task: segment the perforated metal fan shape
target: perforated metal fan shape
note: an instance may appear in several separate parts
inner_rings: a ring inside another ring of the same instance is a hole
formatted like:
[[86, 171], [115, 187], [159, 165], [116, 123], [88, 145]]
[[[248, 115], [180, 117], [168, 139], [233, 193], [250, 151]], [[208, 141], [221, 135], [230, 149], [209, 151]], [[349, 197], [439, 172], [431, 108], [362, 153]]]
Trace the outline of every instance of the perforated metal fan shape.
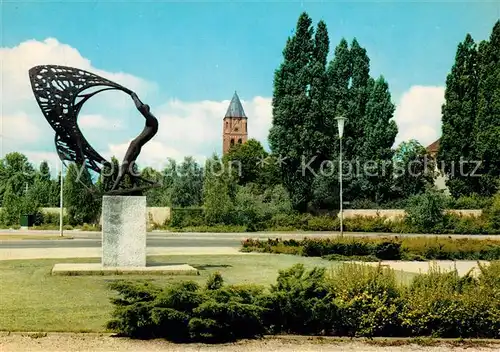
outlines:
[[[102, 168], [108, 161], [99, 154], [87, 141], [79, 128], [77, 121], [79, 112], [86, 101], [97, 93], [107, 90], [118, 89], [130, 94], [132, 91], [114, 82], [89, 72], [77, 68], [55, 65], [42, 65], [33, 67], [29, 71], [30, 82], [37, 102], [43, 114], [55, 132], [55, 143], [57, 152], [61, 160], [74, 162], [80, 165], [84, 165], [88, 168], [100, 173]], [[94, 87], [106, 87], [87, 93], [83, 92]]]

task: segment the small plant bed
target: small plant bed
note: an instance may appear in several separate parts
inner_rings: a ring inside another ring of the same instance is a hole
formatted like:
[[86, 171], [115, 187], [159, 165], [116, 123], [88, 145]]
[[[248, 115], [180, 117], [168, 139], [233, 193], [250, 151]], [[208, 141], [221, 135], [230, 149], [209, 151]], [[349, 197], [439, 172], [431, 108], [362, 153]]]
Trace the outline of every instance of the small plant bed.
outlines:
[[277, 253], [301, 255], [311, 257], [321, 257], [332, 260], [353, 260], [370, 261], [393, 260], [417, 261], [436, 260], [500, 260], [500, 240], [492, 239], [477, 239], [463, 238], [455, 239], [447, 237], [437, 236], [435, 237], [348, 237], [320, 238], [306, 238], [302, 240], [288, 239], [290, 240], [274, 239], [261, 240], [255, 239], [247, 239], [242, 244], [242, 251], [247, 252]]
[[280, 334], [363, 337], [430, 337], [457, 338], [500, 338], [500, 262], [495, 262], [486, 267], [481, 267], [477, 279], [471, 276], [459, 277], [456, 272], [443, 273], [435, 270], [428, 273], [418, 275], [408, 284], [398, 283], [392, 270], [353, 264], [345, 264], [328, 271], [324, 267], [307, 270], [300, 264], [280, 271], [276, 282], [269, 287], [258, 285], [226, 285], [220, 273], [213, 273], [204, 284], [188, 281], [161, 286], [146, 282], [115, 282], [110, 285], [119, 295], [112, 299], [114, 306], [113, 318], [108, 323], [108, 327], [122, 336], [141, 338], [162, 338], [177, 342], [222, 342]]

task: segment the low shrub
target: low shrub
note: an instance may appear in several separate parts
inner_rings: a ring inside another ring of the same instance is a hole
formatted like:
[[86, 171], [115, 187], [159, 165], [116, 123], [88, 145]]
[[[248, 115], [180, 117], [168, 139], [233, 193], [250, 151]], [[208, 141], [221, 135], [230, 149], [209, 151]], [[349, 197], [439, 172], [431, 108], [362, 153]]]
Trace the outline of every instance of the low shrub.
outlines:
[[188, 227], [195, 226], [200, 226], [205, 225], [203, 210], [202, 208], [171, 208], [171, 215], [170, 219], [169, 226], [176, 228]]
[[304, 229], [310, 231], [338, 231], [340, 228], [340, 221], [337, 217], [325, 216], [318, 216], [316, 217], [312, 217], [307, 220], [307, 224]]
[[500, 260], [500, 240], [463, 238], [457, 239], [436, 236], [434, 237], [349, 237], [319, 238], [306, 238], [302, 240], [292, 240], [284, 241], [280, 239], [256, 240], [247, 240], [242, 243], [243, 251], [250, 252], [284, 253], [315, 257], [323, 257], [334, 260], [338, 258], [358, 258], [362, 257], [380, 260], [477, 260]]
[[200, 226], [191, 226], [179, 228], [174, 228], [170, 227], [168, 228], [180, 232], [204, 232], [208, 233], [212, 232], [219, 233], [238, 233], [247, 232], [247, 228], [245, 226], [233, 225], [227, 225], [221, 224], [219, 225], [214, 225], [210, 226], [206, 225]]
[[114, 305], [113, 319], [106, 326], [121, 335], [136, 338], [162, 338], [178, 342], [219, 342], [258, 337], [268, 334], [296, 334], [342, 336], [379, 337], [500, 338], [500, 262], [493, 262], [488, 266], [481, 266], [477, 277], [470, 274], [461, 277], [454, 271], [445, 273], [432, 268], [427, 274], [419, 274], [408, 284], [397, 283], [393, 269], [353, 264], [345, 264], [329, 271], [324, 268], [314, 268], [308, 271], [300, 264], [279, 272], [276, 283], [268, 288], [254, 285], [225, 285], [222, 276], [217, 273], [211, 275], [204, 286], [188, 281], [172, 284], [162, 288], [147, 282], [115, 282], [110, 287], [119, 293], [119, 297], [111, 299]]
[[365, 216], [358, 216], [346, 219], [345, 219], [344, 223], [345, 231], [354, 232], [392, 232], [393, 228], [393, 223], [386, 218], [378, 216], [373, 217]]
[[492, 201], [491, 197], [486, 197], [475, 194], [469, 196], [463, 196], [456, 199], [451, 198], [447, 203], [447, 207], [450, 209], [486, 209], [491, 205]]
[[165, 338], [172, 341], [181, 342], [193, 341], [220, 342], [261, 336], [265, 332], [262, 316], [266, 309], [256, 304], [257, 299], [262, 290], [253, 286], [223, 286], [222, 278], [217, 273], [208, 278], [207, 284], [204, 288], [193, 282], [188, 281], [175, 284], [163, 288], [147, 283], [120, 282], [111, 284], [111, 288], [119, 293], [120, 297], [112, 300], [115, 306], [112, 320], [108, 322], [107, 327], [112, 330], [122, 335], [136, 338]]
[[269, 230], [284, 229], [303, 230], [307, 230], [309, 221], [313, 216], [307, 213], [303, 214], [297, 213], [291, 214], [276, 214], [271, 217], [266, 223], [266, 228]]
[[[42, 223], [45, 224], [49, 224], [54, 225], [59, 224], [60, 218], [60, 214], [52, 212], [44, 212], [43, 214], [42, 212], [43, 218]], [[63, 224], [65, 219], [66, 220], [68, 219], [64, 218], [63, 218]]]
[[446, 198], [442, 193], [435, 191], [426, 191], [425, 193], [418, 195], [412, 196], [409, 200], [406, 208], [407, 218], [410, 224], [420, 231], [425, 232], [433, 232], [442, 233], [442, 229], [444, 218], [444, 213], [446, 202]]
[[407, 335], [442, 337], [498, 338], [500, 334], [500, 309], [499, 282], [491, 280], [492, 273], [500, 274], [498, 262], [491, 264], [489, 268], [481, 267], [479, 277], [475, 278], [469, 275], [461, 278], [455, 271], [444, 273], [433, 267], [428, 274], [417, 276], [408, 287], [403, 290], [401, 296], [405, 303], [400, 314], [402, 323], [402, 327]]
[[487, 217], [492, 228], [499, 231], [500, 233], [500, 192], [494, 196], [492, 201], [488, 208], [487, 207], [486, 213]]

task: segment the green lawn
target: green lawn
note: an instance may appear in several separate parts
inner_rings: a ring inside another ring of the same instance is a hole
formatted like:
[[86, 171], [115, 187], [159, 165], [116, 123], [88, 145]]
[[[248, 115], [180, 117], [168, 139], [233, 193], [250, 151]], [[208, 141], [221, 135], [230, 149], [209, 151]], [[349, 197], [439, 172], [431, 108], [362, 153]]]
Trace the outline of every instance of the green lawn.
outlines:
[[[317, 258], [312, 258], [289, 255], [261, 254], [233, 255], [157, 256], [148, 258], [148, 262], [169, 264], [178, 263], [187, 263], [200, 269], [200, 276], [160, 276], [156, 275], [96, 276], [51, 276], [51, 270], [54, 264], [66, 262], [99, 262], [100, 258], [22, 260], [0, 261], [0, 331], [26, 331], [95, 332], [104, 331], [104, 326], [109, 318], [113, 307], [109, 301], [113, 294], [106, 286], [110, 281], [121, 279], [147, 279], [161, 284], [177, 280], [194, 280], [203, 283], [211, 272], [221, 271], [226, 283], [246, 283], [269, 284], [275, 282], [278, 270], [287, 268], [296, 263], [303, 263], [306, 267], [323, 266], [330, 268], [339, 263]], [[406, 280], [414, 274], [398, 273], [399, 278]]]

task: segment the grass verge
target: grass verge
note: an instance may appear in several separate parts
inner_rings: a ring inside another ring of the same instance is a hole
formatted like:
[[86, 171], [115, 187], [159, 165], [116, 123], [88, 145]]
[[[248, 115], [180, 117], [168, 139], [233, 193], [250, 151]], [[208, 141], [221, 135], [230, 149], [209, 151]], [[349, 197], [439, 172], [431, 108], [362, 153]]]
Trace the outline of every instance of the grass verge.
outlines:
[[[100, 262], [100, 258], [50, 259], [0, 261], [0, 303], [0, 331], [34, 331], [45, 332], [49, 331], [68, 332], [103, 332], [107, 321], [110, 317], [113, 307], [109, 300], [113, 294], [107, 286], [111, 281], [123, 279], [123, 276], [51, 276], [51, 270], [54, 264], [59, 263]], [[275, 282], [279, 270], [287, 268], [296, 263], [302, 263], [308, 268], [319, 266], [332, 268], [341, 264], [322, 259], [285, 255], [260, 254], [250, 255], [224, 255], [160, 256], [148, 257], [148, 263], [174, 264], [187, 263], [197, 268], [200, 272], [200, 276], [187, 276], [127, 275], [127, 279], [145, 279], [160, 284], [177, 281], [190, 280], [205, 282], [210, 274], [216, 271], [221, 273], [228, 284], [251, 283], [268, 285]], [[402, 281], [410, 280], [415, 274], [404, 273], [396, 273]]]

